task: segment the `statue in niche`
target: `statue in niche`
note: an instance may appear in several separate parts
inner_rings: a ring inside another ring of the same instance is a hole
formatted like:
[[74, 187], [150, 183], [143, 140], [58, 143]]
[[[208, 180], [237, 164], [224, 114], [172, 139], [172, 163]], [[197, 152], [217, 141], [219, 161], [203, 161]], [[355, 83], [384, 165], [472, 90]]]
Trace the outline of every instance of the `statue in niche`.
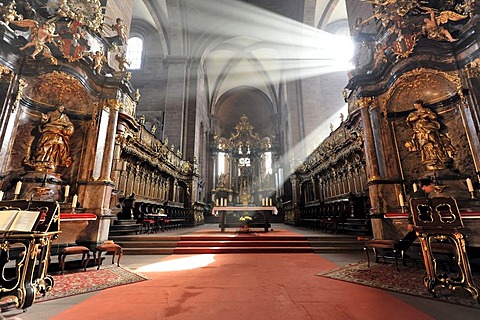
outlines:
[[411, 141], [405, 143], [405, 145], [409, 151], [420, 151], [421, 153], [422, 162], [431, 168], [436, 168], [441, 167], [445, 164], [452, 161], [456, 151], [448, 137], [440, 132], [441, 125], [437, 120], [437, 115], [431, 110], [423, 106], [423, 100], [418, 100], [413, 103], [416, 110], [409, 114], [406, 120], [407, 124], [414, 130]]
[[228, 188], [229, 184], [229, 174], [227, 173], [221, 173], [218, 179], [218, 187], [221, 188]]
[[41, 135], [38, 141], [35, 153], [34, 154], [34, 160], [36, 164], [41, 164], [48, 168], [52, 169], [58, 166], [70, 167], [72, 161], [70, 154], [70, 138], [74, 132], [74, 127], [67, 116], [64, 112], [64, 106], [60, 105], [57, 109], [46, 114], [42, 114], [41, 121], [38, 130]]

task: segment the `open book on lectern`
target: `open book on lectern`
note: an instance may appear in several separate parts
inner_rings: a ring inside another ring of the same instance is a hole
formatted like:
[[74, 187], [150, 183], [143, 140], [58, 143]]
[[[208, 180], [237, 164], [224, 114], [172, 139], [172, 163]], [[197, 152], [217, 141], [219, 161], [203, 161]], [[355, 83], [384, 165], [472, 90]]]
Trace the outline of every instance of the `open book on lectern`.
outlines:
[[33, 231], [39, 223], [41, 215], [41, 212], [37, 211], [30, 211], [14, 209], [9, 209], [7, 210], [0, 210], [0, 232], [9, 232], [13, 231], [28, 232]]

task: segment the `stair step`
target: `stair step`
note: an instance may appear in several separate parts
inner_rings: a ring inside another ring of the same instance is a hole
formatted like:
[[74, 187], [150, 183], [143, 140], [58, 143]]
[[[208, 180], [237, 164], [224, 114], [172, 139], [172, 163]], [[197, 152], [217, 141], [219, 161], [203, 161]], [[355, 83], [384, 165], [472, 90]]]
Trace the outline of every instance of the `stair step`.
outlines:
[[312, 253], [315, 251], [309, 246], [307, 247], [200, 247], [154, 248], [124, 248], [124, 254], [129, 255], [142, 254], [199, 254], [214, 253], [212, 254], [233, 253]]

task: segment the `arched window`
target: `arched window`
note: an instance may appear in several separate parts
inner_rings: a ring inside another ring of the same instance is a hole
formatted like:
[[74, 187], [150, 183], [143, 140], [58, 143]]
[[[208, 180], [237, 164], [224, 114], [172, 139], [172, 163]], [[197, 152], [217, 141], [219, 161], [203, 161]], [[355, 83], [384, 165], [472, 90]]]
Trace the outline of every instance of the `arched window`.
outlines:
[[143, 40], [139, 37], [131, 37], [127, 42], [127, 49], [126, 56], [127, 60], [131, 63], [128, 69], [140, 69], [142, 65], [143, 45]]

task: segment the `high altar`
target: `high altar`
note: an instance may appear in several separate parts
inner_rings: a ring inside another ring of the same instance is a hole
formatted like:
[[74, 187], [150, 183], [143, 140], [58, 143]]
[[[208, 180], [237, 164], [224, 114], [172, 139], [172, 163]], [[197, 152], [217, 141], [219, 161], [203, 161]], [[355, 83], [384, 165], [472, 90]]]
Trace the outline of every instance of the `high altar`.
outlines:
[[266, 135], [261, 138], [258, 133], [254, 132], [254, 127], [250, 123], [247, 116], [243, 115], [228, 139], [224, 136], [213, 135], [212, 147], [214, 154], [214, 163], [215, 187], [212, 191], [212, 200], [218, 206], [229, 206], [272, 205], [276, 196], [276, 186], [280, 183], [279, 171], [276, 167], [278, 158], [278, 148], [274, 137]]

